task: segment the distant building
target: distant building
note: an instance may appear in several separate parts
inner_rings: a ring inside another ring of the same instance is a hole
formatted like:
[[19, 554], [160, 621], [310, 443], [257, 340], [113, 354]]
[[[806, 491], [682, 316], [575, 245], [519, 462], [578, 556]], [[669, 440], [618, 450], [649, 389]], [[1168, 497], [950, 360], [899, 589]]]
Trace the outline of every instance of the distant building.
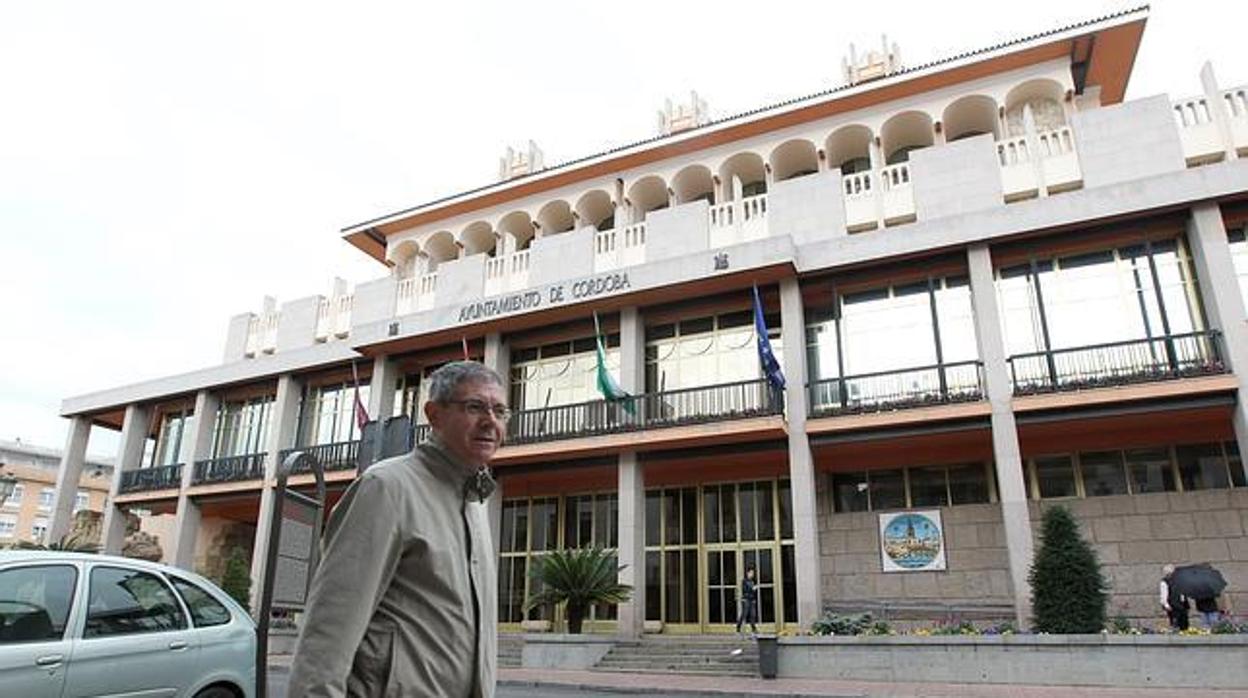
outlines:
[[[59, 450], [30, 445], [15, 441], [0, 441], [0, 476], [12, 476], [18, 480], [14, 491], [0, 506], [0, 547], [22, 541], [44, 543], [49, 541], [47, 534], [54, 509], [57, 475], [63, 455]], [[85, 460], [71, 508], [71, 514], [84, 510], [102, 513], [113, 477], [112, 458]]]

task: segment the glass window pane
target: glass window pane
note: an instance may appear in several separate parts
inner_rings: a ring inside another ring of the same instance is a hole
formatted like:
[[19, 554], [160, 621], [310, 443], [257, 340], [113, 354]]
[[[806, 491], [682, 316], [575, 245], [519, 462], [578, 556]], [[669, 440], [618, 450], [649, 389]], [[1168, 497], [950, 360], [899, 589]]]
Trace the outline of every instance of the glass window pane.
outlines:
[[145, 572], [111, 567], [96, 567], [91, 572], [87, 615], [84, 637], [88, 638], [183, 629], [187, 627], [186, 619], [171, 591], [157, 576]]
[[780, 535], [781, 539], [788, 540], [793, 538], [792, 496], [790, 480], [781, 480], [778, 484], [778, 488], [780, 512], [780, 524], [781, 528]]
[[948, 470], [951, 504], [956, 505], [966, 504], [985, 503], [989, 501], [989, 491], [986, 467], [984, 463], [971, 463], [963, 465], [950, 466]]
[[757, 540], [757, 510], [753, 483], [743, 483], [738, 486], [737, 496], [740, 527], [740, 540], [745, 541]]
[[946, 469], [942, 466], [911, 468], [909, 472], [911, 503], [912, 507], [947, 506], [948, 502], [946, 483]]
[[207, 591], [187, 580], [177, 577], [170, 577], [171, 582], [182, 598], [190, 612], [194, 624], [198, 627], [206, 627], [230, 623], [231, 615], [227, 607], [216, 599]]
[[660, 552], [654, 551], [648, 551], [645, 556], [645, 582], [646, 586], [645, 599], [647, 620], [662, 620], [662, 612]]
[[832, 484], [834, 499], [834, 507], [836, 513], [869, 511], [868, 484], [865, 471], [856, 473], [835, 473], [832, 477]]
[[1220, 443], [1183, 446], [1176, 447], [1176, 458], [1179, 470], [1180, 480], [1185, 491], [1225, 488], [1229, 486], [1229, 473]]
[[704, 535], [706, 543], [715, 543], [720, 541], [720, 513], [718, 504], [719, 500], [719, 487], [706, 487], [703, 495]]
[[679, 490], [665, 490], [663, 494], [663, 517], [664, 529], [663, 542], [670, 545], [680, 543], [681, 526]]
[[791, 545], [784, 545], [781, 552], [781, 571], [783, 578], [783, 622], [788, 623], [798, 623], [795, 563], [795, 547]]
[[1237, 443], [1233, 441], [1229, 441], [1225, 443], [1226, 452], [1228, 459], [1228, 463], [1231, 473], [1232, 482], [1235, 487], [1243, 487], [1248, 486], [1248, 482], [1246, 482], [1244, 469]]
[[663, 582], [665, 595], [664, 602], [664, 620], [669, 623], [678, 623], [682, 621], [681, 606], [681, 586], [680, 553], [678, 550], [664, 553], [664, 561]]
[[1090, 497], [1126, 494], [1127, 488], [1121, 452], [1117, 451], [1080, 453], [1080, 462], [1085, 496]]
[[646, 492], [645, 501], [646, 526], [645, 545], [654, 546], [661, 544], [660, 491], [652, 490]]
[[868, 473], [870, 489], [871, 510], [906, 508], [906, 504], [903, 471], [899, 469], [872, 471]]
[[1131, 481], [1131, 491], [1136, 494], [1174, 491], [1176, 486], [1168, 449], [1133, 449], [1125, 452], [1125, 457]]
[[775, 509], [771, 482], [758, 482], [756, 486], [756, 496], [758, 504], [758, 515], [759, 525], [758, 536], [759, 540], [771, 540], [775, 538]]
[[683, 489], [681, 493], [682, 510], [681, 514], [682, 530], [682, 542], [686, 545], [694, 545], [698, 544], [697, 499], [697, 489], [692, 487]]
[[0, 645], [62, 639], [73, 600], [78, 571], [74, 567], [65, 565], [40, 565], [0, 571]]
[[1073, 462], [1069, 455], [1038, 457], [1035, 462], [1040, 498], [1072, 497], [1077, 495], [1074, 475]]

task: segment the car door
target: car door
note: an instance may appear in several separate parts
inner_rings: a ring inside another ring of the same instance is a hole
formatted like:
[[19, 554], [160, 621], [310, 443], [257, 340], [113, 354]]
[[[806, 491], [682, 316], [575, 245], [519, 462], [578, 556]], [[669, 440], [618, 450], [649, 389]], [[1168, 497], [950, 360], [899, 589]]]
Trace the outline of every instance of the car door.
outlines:
[[78, 698], [125, 695], [129, 698], [152, 698], [183, 695], [193, 679], [198, 648], [185, 612], [172, 590], [158, 574], [136, 567], [127, 567], [114, 563], [90, 564], [87, 574], [85, 618], [80, 625], [81, 633], [74, 643], [73, 659], [66, 677], [65, 697]]
[[17, 564], [0, 570], [0, 678], [0, 694], [36, 698], [60, 698], [68, 665], [73, 644], [66, 630], [69, 626], [78, 585], [79, 569], [73, 563]]

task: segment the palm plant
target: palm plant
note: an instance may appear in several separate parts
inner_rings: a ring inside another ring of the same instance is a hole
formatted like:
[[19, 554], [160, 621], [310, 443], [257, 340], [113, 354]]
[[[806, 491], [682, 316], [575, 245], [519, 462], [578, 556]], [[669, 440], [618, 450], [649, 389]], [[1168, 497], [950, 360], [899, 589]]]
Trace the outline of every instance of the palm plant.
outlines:
[[618, 565], [613, 555], [600, 548], [590, 548], [557, 550], [535, 558], [531, 576], [541, 590], [529, 598], [525, 604], [525, 612], [545, 604], [565, 604], [569, 634], [581, 634], [583, 619], [594, 604], [618, 604], [631, 598], [632, 586], [617, 582], [618, 571], [625, 566]]

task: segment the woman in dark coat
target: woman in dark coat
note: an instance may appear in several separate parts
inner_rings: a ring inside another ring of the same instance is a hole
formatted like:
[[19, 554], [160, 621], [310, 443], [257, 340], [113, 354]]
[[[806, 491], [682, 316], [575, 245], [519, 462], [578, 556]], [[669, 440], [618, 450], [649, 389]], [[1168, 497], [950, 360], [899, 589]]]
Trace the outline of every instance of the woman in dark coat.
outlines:
[[740, 634], [743, 623], [750, 623], [752, 633], [757, 634], [758, 610], [758, 595], [757, 584], [755, 580], [755, 569], [752, 565], [747, 567], [741, 587], [740, 611], [735, 629]]

